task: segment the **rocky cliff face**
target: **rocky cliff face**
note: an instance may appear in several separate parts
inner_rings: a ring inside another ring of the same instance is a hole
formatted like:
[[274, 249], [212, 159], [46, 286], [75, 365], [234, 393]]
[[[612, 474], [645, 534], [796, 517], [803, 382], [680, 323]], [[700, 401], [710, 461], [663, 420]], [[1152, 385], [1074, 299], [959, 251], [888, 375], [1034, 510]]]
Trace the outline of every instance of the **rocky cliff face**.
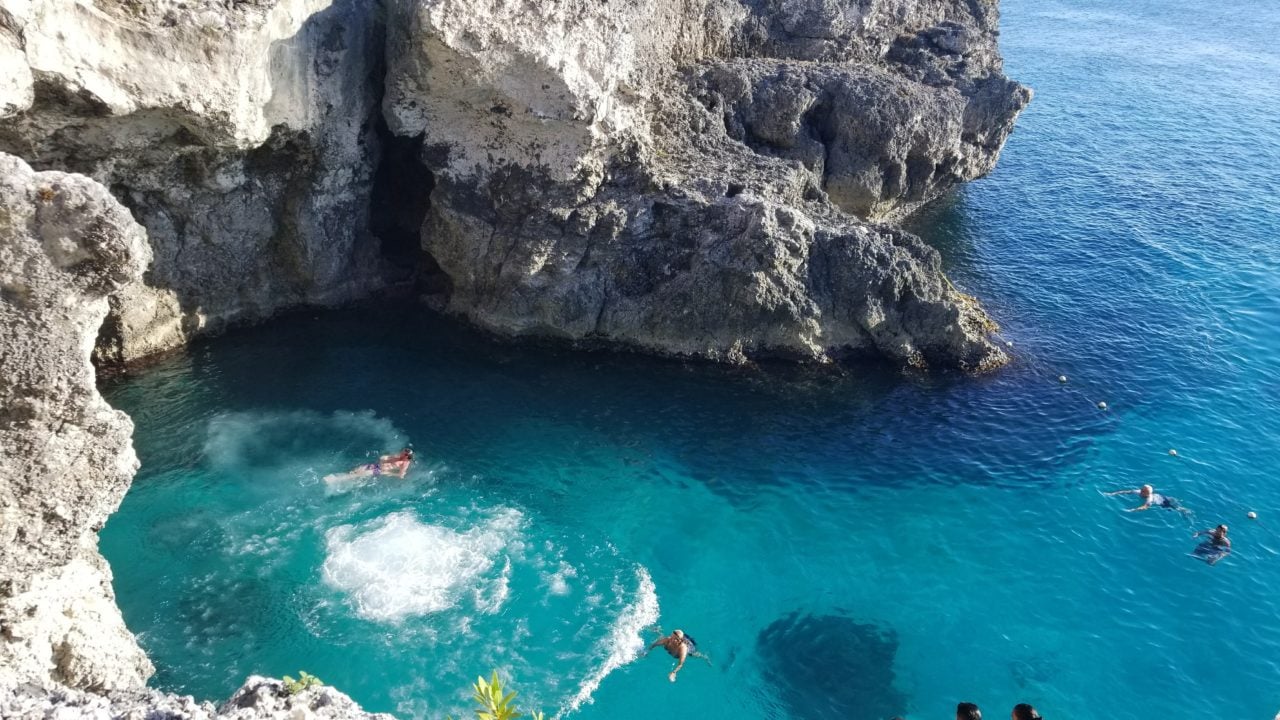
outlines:
[[[928, 247], [876, 222], [897, 217], [960, 182], [989, 171], [1029, 92], [1000, 74], [996, 3], [983, 0], [647, 0], [496, 3], [491, 0], [191, 0], [0, 0], [0, 147], [41, 168], [81, 171], [106, 184], [147, 229], [155, 260], [144, 279], [117, 292], [97, 350], [104, 360], [134, 359], [181, 343], [193, 334], [295, 305], [337, 303], [366, 295], [422, 266], [438, 305], [500, 333], [548, 335], [722, 359], [772, 354], [822, 359], [848, 354], [880, 355], [917, 365], [988, 369], [1006, 359], [985, 337], [991, 325], [975, 302], [951, 289]], [[399, 140], [377, 132], [383, 120]]]
[[0, 75], [12, 79], [0, 85], [0, 147], [37, 167], [81, 172], [103, 182], [147, 229], [155, 259], [144, 278], [116, 292], [99, 352], [107, 359], [129, 360], [180, 344], [197, 331], [219, 328], [230, 320], [262, 319], [291, 305], [336, 303], [365, 295], [385, 282], [376, 240], [370, 235], [368, 217], [374, 169], [380, 158], [375, 133], [382, 26], [369, 2], [320, 0], [153, 2], [149, 0], [0, 0]]
[[421, 157], [436, 178], [422, 245], [450, 281], [440, 299], [448, 310], [501, 333], [547, 335], [632, 345], [654, 351], [732, 360], [769, 354], [820, 360], [855, 353], [887, 357], [916, 366], [988, 369], [1007, 360], [987, 336], [993, 325], [976, 303], [948, 284], [935, 253], [913, 237], [875, 222], [918, 206], [957, 182], [987, 173], [1030, 92], [1000, 74], [994, 3], [855, 1], [776, 2], [627, 0], [621, 2], [497, 3], [484, 0], [404, 0], [389, 23], [386, 116], [392, 132], [422, 139]]
[[56, 172], [36, 173], [18, 159], [0, 153], [0, 539], [0, 684], [21, 681], [55, 681], [78, 687], [104, 690], [140, 686], [151, 673], [151, 666], [124, 625], [114, 601], [109, 567], [97, 551], [97, 532], [122, 499], [138, 464], [130, 440], [133, 425], [126, 415], [109, 407], [97, 391], [90, 356], [97, 331], [108, 311], [108, 295], [139, 280], [151, 256], [142, 229], [104, 187], [84, 177]]

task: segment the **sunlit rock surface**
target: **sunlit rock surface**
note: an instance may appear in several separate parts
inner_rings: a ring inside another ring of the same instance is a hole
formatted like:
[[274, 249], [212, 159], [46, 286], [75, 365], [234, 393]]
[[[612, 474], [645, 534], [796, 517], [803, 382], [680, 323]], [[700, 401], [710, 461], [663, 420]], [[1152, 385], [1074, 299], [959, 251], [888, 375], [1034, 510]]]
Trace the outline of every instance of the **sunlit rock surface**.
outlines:
[[935, 252], [906, 233], [869, 222], [901, 213], [989, 170], [1029, 92], [1000, 74], [994, 3], [743, 3], [733, 0], [534, 3], [495, 3], [484, 0], [406, 0], [397, 4], [388, 31], [387, 123], [393, 133], [421, 139], [421, 158], [435, 176], [422, 245], [450, 282], [439, 300], [448, 310], [501, 333], [556, 336], [734, 361], [767, 354], [821, 360], [853, 354], [884, 357], [918, 366], [987, 370], [1008, 359], [987, 337], [994, 326], [975, 302], [949, 285]]
[[114, 600], [109, 569], [97, 550], [97, 531], [122, 500], [138, 464], [131, 444], [132, 422], [124, 413], [111, 409], [98, 393], [90, 357], [97, 331], [108, 310], [107, 296], [140, 278], [150, 257], [143, 230], [105, 188], [85, 177], [55, 172], [36, 173], [16, 157], [0, 154], [0, 626], [0, 682], [57, 682], [99, 690], [138, 687], [151, 673], [152, 667], [126, 628]]

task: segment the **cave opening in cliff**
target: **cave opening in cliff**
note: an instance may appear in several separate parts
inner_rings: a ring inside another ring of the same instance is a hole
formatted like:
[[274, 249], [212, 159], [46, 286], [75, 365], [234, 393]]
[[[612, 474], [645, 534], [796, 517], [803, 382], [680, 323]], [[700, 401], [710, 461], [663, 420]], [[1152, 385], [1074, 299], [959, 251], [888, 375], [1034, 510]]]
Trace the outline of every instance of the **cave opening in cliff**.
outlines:
[[447, 279], [432, 256], [422, 248], [421, 229], [430, 209], [431, 195], [435, 185], [434, 175], [421, 161], [423, 139], [422, 135], [411, 137], [399, 136], [391, 132], [383, 118], [379, 116], [376, 127], [382, 151], [375, 173], [371, 199], [370, 229], [379, 240], [381, 254], [391, 268], [394, 281], [412, 283], [416, 289], [428, 295], [447, 294]]

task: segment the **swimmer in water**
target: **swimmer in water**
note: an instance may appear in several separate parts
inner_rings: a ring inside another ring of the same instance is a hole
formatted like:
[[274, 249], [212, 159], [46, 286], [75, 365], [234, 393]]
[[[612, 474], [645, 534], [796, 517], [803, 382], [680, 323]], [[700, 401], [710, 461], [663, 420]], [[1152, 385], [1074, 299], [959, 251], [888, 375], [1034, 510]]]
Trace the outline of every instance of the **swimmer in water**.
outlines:
[[330, 475], [324, 478], [326, 482], [350, 478], [373, 476], [389, 476], [403, 479], [413, 460], [414, 454], [411, 448], [406, 447], [396, 454], [382, 455], [377, 462], [359, 465], [346, 473]]
[[1193, 551], [1193, 555], [1204, 560], [1208, 565], [1213, 565], [1231, 552], [1231, 541], [1227, 536], [1228, 528], [1224, 523], [1213, 528], [1200, 531], [1193, 534], [1193, 538], [1208, 535], [1209, 539], [1199, 544]]
[[681, 629], [675, 629], [670, 636], [659, 637], [644, 651], [646, 656], [651, 650], [661, 646], [673, 657], [677, 659], [677, 664], [668, 676], [669, 681], [675, 682], [677, 673], [682, 669], [688, 656], [696, 657], [706, 660], [710, 665], [710, 660], [697, 651], [696, 642], [693, 638], [687, 635]]
[[1182, 513], [1191, 513], [1188, 509], [1182, 507], [1176, 499], [1156, 493], [1150, 484], [1145, 484], [1139, 488], [1132, 490], [1121, 490], [1105, 493], [1106, 496], [1133, 494], [1139, 495], [1143, 500], [1143, 504], [1137, 507], [1127, 509], [1126, 512], [1144, 511], [1154, 507], [1175, 510]]

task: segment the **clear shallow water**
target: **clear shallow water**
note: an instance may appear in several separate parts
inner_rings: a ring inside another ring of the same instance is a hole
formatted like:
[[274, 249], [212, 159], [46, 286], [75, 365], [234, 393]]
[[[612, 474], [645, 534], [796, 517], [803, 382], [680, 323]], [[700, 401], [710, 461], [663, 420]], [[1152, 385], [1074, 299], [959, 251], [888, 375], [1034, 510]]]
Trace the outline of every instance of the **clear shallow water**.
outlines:
[[[1015, 343], [1016, 365], [989, 378], [923, 377], [871, 369], [734, 371], [639, 358], [492, 345], [445, 324], [388, 313], [297, 317], [198, 344], [187, 354], [105, 388], [112, 402], [133, 414], [143, 471], [102, 535], [122, 609], [158, 667], [157, 686], [222, 698], [249, 673], [313, 672], [373, 709], [434, 718], [465, 707], [467, 681], [497, 665], [512, 674], [522, 697], [551, 712], [577, 707], [575, 717], [637, 720], [678, 707], [695, 718], [947, 718], [958, 699], [977, 701], [993, 718], [1028, 700], [1050, 718], [1263, 717], [1280, 710], [1280, 454], [1280, 50], [1280, 10], [1270, 3], [1064, 2], [1005, 0], [1002, 41], [1008, 73], [1037, 89], [993, 177], [968, 186], [917, 219], [915, 228], [943, 252], [956, 283], [981, 296]], [[1237, 552], [1214, 568], [1191, 559], [1188, 522], [1171, 513], [1122, 514], [1127, 501], [1098, 493], [1147, 481], [1195, 509], [1199, 526], [1230, 522]], [[691, 664], [671, 686], [665, 657], [630, 662], [642, 628], [655, 621], [694, 633], [715, 665]], [[382, 481], [326, 492], [318, 477], [412, 441], [421, 461], [407, 482]]]

